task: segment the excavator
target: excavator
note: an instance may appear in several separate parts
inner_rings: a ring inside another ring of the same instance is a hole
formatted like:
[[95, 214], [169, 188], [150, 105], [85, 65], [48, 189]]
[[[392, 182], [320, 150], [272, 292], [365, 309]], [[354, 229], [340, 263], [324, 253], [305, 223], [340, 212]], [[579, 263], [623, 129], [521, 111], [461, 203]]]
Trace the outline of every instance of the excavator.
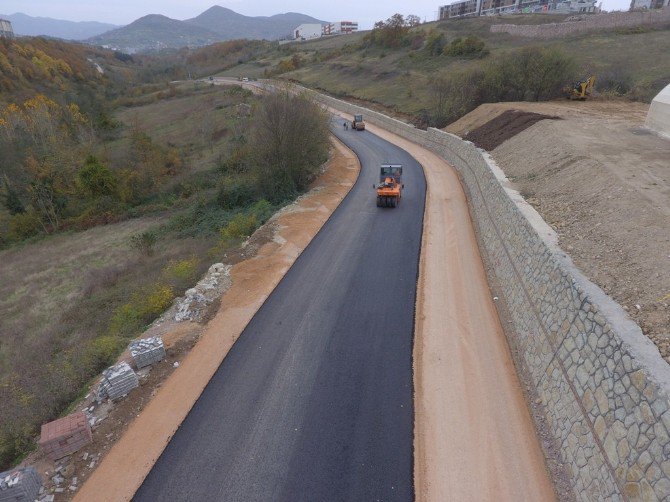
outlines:
[[595, 84], [596, 76], [590, 76], [585, 80], [573, 83], [571, 86], [566, 86], [563, 90], [566, 96], [566, 98], [571, 99], [585, 100], [586, 98], [590, 96]]
[[354, 119], [352, 122], [352, 129], [359, 131], [365, 130], [365, 123], [363, 119], [362, 115], [358, 114], [359, 115], [354, 115]]
[[377, 197], [376, 207], [389, 207], [393, 208], [397, 207], [400, 201], [404, 184], [402, 184], [402, 165], [398, 164], [383, 164], [380, 169], [380, 182], [372, 187], [376, 189]]

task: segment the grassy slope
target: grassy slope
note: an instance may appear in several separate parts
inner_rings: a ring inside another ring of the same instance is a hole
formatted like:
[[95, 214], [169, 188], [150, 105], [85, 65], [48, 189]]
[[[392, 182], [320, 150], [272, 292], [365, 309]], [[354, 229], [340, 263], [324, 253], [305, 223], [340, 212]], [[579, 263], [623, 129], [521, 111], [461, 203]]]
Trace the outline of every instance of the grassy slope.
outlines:
[[[159, 197], [138, 208], [137, 213], [143, 216], [112, 225], [100, 226], [81, 232], [64, 232], [24, 243], [0, 252], [0, 375], [0, 381], [14, 381], [18, 388], [0, 389], [3, 406], [0, 414], [0, 437], [10, 421], [14, 427], [28, 426], [28, 434], [20, 433], [19, 441], [28, 441], [38, 423], [56, 415], [90, 377], [90, 366], [78, 366], [84, 346], [109, 333], [110, 320], [121, 306], [133, 302], [134, 293], [149, 294], [161, 284], [172, 284], [177, 295], [219, 257], [210, 253], [220, 242], [218, 231], [236, 212], [219, 209], [214, 200], [218, 188], [215, 166], [219, 156], [226, 157], [234, 136], [229, 131], [245, 132], [249, 119], [237, 117], [236, 104], [252, 104], [257, 100], [248, 93], [217, 87], [189, 85], [180, 90], [180, 96], [140, 106], [121, 108], [116, 117], [125, 123], [120, 138], [101, 146], [101, 155], [122, 162], [132, 123], [149, 132], [155, 144], [170, 143], [184, 152], [185, 167], [171, 186], [167, 186]], [[153, 231], [159, 236], [152, 255], [146, 255], [130, 246], [131, 237], [145, 231]], [[166, 264], [191, 259], [190, 276], [176, 282], [166, 275]], [[0, 464], [7, 462], [7, 444], [0, 438]], [[176, 190], [187, 183], [191, 184], [188, 192]], [[223, 254], [225, 247], [218, 246], [215, 253]], [[25, 401], [16, 402], [16, 396], [25, 396]], [[53, 384], [62, 388], [50, 390]]]
[[[482, 60], [462, 60], [445, 56], [430, 57], [421, 50], [413, 51], [408, 48], [394, 50], [379, 48], [361, 48], [357, 45], [365, 34], [360, 33], [354, 36], [340, 37], [299, 44], [293, 44], [263, 55], [255, 60], [228, 70], [222, 74], [234, 76], [262, 76], [264, 69], [273, 67], [282, 59], [289, 57], [291, 50], [298, 51], [307, 63], [304, 67], [281, 76], [299, 81], [310, 87], [324, 90], [335, 95], [347, 96], [375, 103], [400, 114], [418, 115], [423, 110], [432, 108], [428, 82], [435, 72], [448, 72], [457, 69], [482, 64]], [[491, 52], [487, 59], [520, 47], [535, 45], [558, 47], [574, 57], [583, 75], [594, 74], [604, 77], [609, 73], [628, 79], [633, 87], [628, 97], [649, 101], [670, 79], [670, 60], [664, 47], [670, 33], [670, 27], [641, 33], [604, 32], [548, 41], [542, 41], [489, 32], [491, 24], [506, 22], [521, 24], [561, 21], [562, 16], [515, 16], [511, 19], [485, 18], [430, 23], [421, 27], [425, 32], [434, 29], [444, 33], [447, 41], [472, 34], [484, 39]], [[330, 55], [334, 57], [325, 61], [318, 61]]]

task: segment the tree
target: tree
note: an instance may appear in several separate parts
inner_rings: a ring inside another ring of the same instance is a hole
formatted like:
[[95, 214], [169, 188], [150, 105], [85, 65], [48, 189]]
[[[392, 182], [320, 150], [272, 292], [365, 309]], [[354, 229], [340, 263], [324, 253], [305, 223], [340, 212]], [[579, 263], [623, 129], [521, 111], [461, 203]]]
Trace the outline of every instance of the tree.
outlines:
[[4, 181], [4, 204], [10, 214], [14, 215], [21, 214], [25, 212], [25, 207], [21, 199], [17, 190], [10, 184], [7, 176], [5, 176]]
[[254, 135], [252, 143], [256, 146], [253, 152], [254, 171], [262, 195], [272, 202], [279, 202], [306, 189], [321, 165], [327, 158], [329, 143], [328, 117], [323, 109], [304, 95], [294, 95], [286, 91], [279, 91], [263, 98], [260, 108], [254, 116]]
[[96, 198], [106, 196], [111, 196], [117, 194], [118, 180], [115, 174], [98, 160], [95, 156], [90, 155], [86, 160], [84, 166], [77, 172], [77, 181], [80, 188], [88, 197]]

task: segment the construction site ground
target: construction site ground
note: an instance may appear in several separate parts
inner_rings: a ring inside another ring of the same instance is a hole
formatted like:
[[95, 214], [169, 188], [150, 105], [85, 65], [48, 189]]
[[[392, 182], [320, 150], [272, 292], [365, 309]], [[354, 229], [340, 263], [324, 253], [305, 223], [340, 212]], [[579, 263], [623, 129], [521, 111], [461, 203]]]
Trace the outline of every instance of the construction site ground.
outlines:
[[[492, 142], [485, 143], [492, 156], [513, 184], [558, 233], [561, 247], [587, 276], [620, 304], [657, 346], [665, 360], [670, 362], [670, 190], [670, 140], [659, 137], [643, 128], [649, 104], [623, 101], [594, 100], [536, 103], [518, 102], [485, 104], [447, 127], [447, 131], [477, 142], [495, 123], [495, 119], [507, 110], [526, 112], [498, 119], [501, 131]], [[528, 113], [547, 115], [561, 120], [541, 120], [524, 129], [516, 123], [528, 123]]]

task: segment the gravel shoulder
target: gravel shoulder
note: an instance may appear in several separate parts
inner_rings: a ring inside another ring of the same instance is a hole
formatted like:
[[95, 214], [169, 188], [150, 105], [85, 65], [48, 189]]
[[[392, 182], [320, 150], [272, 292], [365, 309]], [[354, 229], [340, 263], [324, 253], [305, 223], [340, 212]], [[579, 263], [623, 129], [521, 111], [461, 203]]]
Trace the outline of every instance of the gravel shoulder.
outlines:
[[618, 302], [656, 345], [666, 361], [670, 362], [670, 212], [670, 142], [642, 128], [648, 108], [647, 104], [613, 101], [592, 101], [588, 102], [504, 103], [484, 105], [448, 127], [449, 132], [464, 135], [484, 125], [508, 109], [557, 116], [563, 120], [543, 120], [505, 141], [491, 151], [492, 156], [515, 186], [557, 232], [560, 244], [586, 276]]

